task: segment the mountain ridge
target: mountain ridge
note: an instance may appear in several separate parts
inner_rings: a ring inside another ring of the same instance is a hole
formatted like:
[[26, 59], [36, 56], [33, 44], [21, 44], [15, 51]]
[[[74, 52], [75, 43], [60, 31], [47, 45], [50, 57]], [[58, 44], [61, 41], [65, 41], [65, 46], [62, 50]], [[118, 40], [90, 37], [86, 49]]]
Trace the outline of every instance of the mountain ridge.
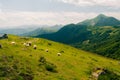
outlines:
[[93, 26], [115, 26], [120, 25], [120, 20], [117, 20], [117, 19], [113, 17], [109, 17], [103, 14], [101, 14], [92, 19], [85, 20], [81, 22], [78, 23], [78, 25], [82, 25]]

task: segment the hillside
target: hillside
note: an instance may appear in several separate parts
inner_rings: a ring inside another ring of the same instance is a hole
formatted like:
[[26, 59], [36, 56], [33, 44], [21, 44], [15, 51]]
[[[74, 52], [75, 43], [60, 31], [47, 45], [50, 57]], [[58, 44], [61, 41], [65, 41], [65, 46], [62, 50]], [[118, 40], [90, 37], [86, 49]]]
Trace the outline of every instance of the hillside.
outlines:
[[[90, 26], [89, 22], [88, 21], [89, 26], [84, 24], [85, 25], [74, 24], [70, 24], [65, 26], [58, 31], [58, 32], [50, 34], [41, 35], [35, 36], [38, 37], [44, 38], [55, 41], [60, 42], [71, 45], [77, 48], [78, 48], [92, 52], [108, 57], [115, 59], [119, 59], [120, 61], [120, 48], [119, 44], [120, 46], [120, 40], [119, 42], [120, 38], [119, 36], [120, 32], [120, 26], [116, 23], [115, 22], [114, 26], [109, 26], [109, 22], [106, 23], [108, 23], [106, 27], [106, 24], [103, 24], [99, 21], [100, 22], [101, 24], [100, 26]], [[96, 17], [98, 18], [94, 18], [94, 20], [97, 19], [99, 20], [99, 18], [104, 20], [104, 18], [110, 18], [111, 20], [111, 17], [108, 17], [103, 15], [99, 15], [99, 16]], [[119, 21], [118, 19], [117, 21]]]
[[[9, 35], [9, 38], [7, 39], [0, 40], [0, 44], [2, 44], [2, 48], [0, 50], [0, 79], [3, 80], [46, 80], [84, 80], [93, 79], [92, 74], [93, 70], [97, 68], [102, 68], [106, 70], [107, 70], [105, 74], [100, 76], [98, 79], [99, 80], [103, 80], [104, 76], [106, 79], [107, 80], [111, 80], [113, 79], [120, 80], [120, 65], [118, 61], [110, 59], [105, 58], [92, 53], [90, 53], [80, 50], [74, 48], [69, 46], [51, 41], [43, 39], [31, 38], [26, 38]], [[25, 42], [30, 42], [28, 41], [32, 42], [32, 46], [26, 47], [22, 44]], [[37, 49], [36, 50], [32, 47], [34, 44], [37, 45]], [[60, 52], [63, 55], [59, 56], [56, 54]], [[14, 40], [15, 44], [12, 44], [12, 43]], [[48, 51], [47, 52], [44, 50], [48, 49]], [[109, 74], [108, 72], [109, 70]]]
[[87, 26], [80, 25], [70, 24], [68, 25], [67, 25], [60, 29], [58, 32], [54, 33], [41, 35], [40, 35], [36, 37], [41, 37], [46, 38], [51, 40], [60, 42], [69, 44], [72, 43], [76, 43], [77, 42], [86, 40], [86, 38], [90, 35], [87, 35], [91, 33], [88, 31], [86, 31], [87, 27]]

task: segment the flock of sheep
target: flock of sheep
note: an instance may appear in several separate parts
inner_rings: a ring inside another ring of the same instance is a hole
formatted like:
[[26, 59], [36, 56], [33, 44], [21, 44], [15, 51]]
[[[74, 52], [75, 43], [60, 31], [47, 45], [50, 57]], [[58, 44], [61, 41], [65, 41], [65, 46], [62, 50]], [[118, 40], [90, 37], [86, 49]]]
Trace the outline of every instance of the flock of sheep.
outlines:
[[[30, 42], [21, 43], [26, 47], [32, 46], [32, 42], [28, 41]], [[33, 45], [33, 49], [37, 50], [35, 49], [37, 49], [37, 45]], [[11, 43], [12, 45], [16, 45], [16, 42], [12, 41]], [[58, 56], [61, 56], [61, 53], [57, 53]], [[44, 51], [49, 52], [49, 50], [47, 49]], [[0, 48], [2, 48], [2, 44], [0, 44]]]
[[[26, 42], [28, 43], [23, 43], [23, 45], [27, 47], [32, 46], [32, 42]], [[37, 45], [33, 45], [33, 49], [37, 49]]]

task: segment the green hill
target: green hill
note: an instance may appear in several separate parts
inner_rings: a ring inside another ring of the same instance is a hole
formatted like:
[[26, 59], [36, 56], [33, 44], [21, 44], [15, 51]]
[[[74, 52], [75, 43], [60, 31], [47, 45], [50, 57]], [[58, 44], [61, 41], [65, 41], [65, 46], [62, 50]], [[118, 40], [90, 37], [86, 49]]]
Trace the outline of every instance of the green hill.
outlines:
[[[86, 22], [87, 23], [80, 25], [82, 24], [70, 24], [65, 26], [58, 31], [58, 32], [50, 34], [41, 35], [35, 36], [38, 37], [44, 38], [55, 41], [60, 42], [71, 45], [77, 48], [78, 48], [92, 52], [108, 57], [115, 59], [119, 59], [120, 61], [120, 36], [119, 38], [120, 30], [120, 26], [115, 22], [119, 22], [119, 20], [114, 21], [110, 22], [108, 21], [115, 20], [115, 18], [113, 19], [112, 17], [108, 17], [104, 15], [100, 15], [93, 19], [93, 20], [98, 22], [96, 23], [100, 23], [100, 25], [93, 26], [89, 25], [92, 23]], [[100, 22], [103, 21], [104, 23]], [[105, 23], [107, 24], [104, 24]], [[112, 24], [113, 23], [115, 24]], [[109, 26], [110, 25], [112, 26]]]
[[87, 26], [81, 25], [70, 24], [68, 25], [67, 25], [60, 29], [58, 32], [50, 34], [39, 35], [36, 37], [41, 37], [56, 41], [69, 44], [72, 43], [74, 43], [86, 40], [86, 38], [90, 35], [87, 35], [91, 33], [88, 31], [87, 30]]
[[[99, 72], [100, 71], [99, 68], [104, 69], [105, 73], [101, 75], [98, 78], [98, 80], [104, 80], [102, 79], [109, 80], [120, 80], [120, 66], [119, 61], [110, 59], [91, 53], [80, 50], [77, 49], [70, 46], [47, 40], [43, 39], [33, 38], [28, 38], [20, 37], [9, 35], [9, 38], [0, 40], [0, 45], [1, 43], [2, 47], [0, 50], [0, 80], [86, 80], [91, 79], [93, 80], [92, 73], [95, 72], [95, 69], [98, 68], [98, 71], [96, 71], [96, 73]], [[32, 46], [27, 47], [23, 45], [23, 43], [28, 42], [32, 42]], [[33, 49], [33, 45], [37, 45], [37, 50]], [[61, 53], [61, 56], [58, 56], [57, 53]], [[13, 40], [15, 43], [16, 44], [12, 44]], [[46, 53], [46, 48], [49, 51], [47, 52]]]
[[74, 47], [89, 51], [100, 54], [101, 55], [112, 58], [116, 59], [120, 59], [120, 48], [119, 44], [120, 46], [120, 40], [119, 42], [120, 38], [119, 36], [120, 32], [120, 27], [118, 26], [106, 26], [96, 27], [88, 26], [90, 27], [81, 25], [69, 24], [71, 25], [64, 26], [62, 29], [55, 33], [42, 35], [36, 36], [39, 37], [45, 38], [47, 39], [60, 42], [68, 44], [74, 46]]

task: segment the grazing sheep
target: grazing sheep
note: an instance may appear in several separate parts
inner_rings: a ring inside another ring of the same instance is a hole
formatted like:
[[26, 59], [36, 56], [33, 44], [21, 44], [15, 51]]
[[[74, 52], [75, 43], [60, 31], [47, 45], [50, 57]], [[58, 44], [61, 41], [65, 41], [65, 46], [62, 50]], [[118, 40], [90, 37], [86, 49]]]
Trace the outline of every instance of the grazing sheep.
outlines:
[[48, 52], [50, 50], [47, 49], [44, 51]]
[[29, 47], [29, 44], [24, 45], [27, 47]]
[[27, 43], [23, 43], [23, 44], [25, 47]]
[[58, 56], [61, 56], [61, 53], [57, 53]]
[[2, 48], [2, 45], [0, 43], [0, 48]]
[[29, 44], [27, 43], [23, 43], [24, 46], [29, 47]]
[[13, 45], [15, 45], [17, 43], [13, 41], [13, 42], [10, 43]]
[[37, 49], [37, 46], [35, 45], [34, 44], [33, 49]]
[[31, 45], [28, 43], [23, 43], [24, 46], [29, 47]]
[[28, 42], [29, 46], [33, 45], [32, 44], [32, 42]]

